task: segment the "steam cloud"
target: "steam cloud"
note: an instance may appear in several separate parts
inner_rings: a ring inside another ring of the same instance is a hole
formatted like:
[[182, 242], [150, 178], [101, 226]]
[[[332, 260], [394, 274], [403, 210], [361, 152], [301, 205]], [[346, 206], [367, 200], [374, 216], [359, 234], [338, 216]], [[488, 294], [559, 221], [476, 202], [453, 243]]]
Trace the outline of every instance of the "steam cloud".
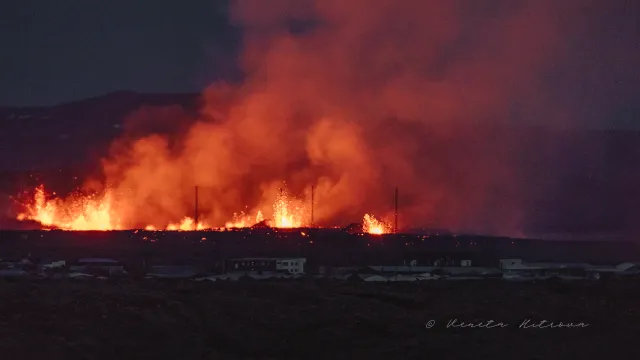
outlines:
[[[531, 184], [524, 159], [533, 150], [527, 139], [504, 130], [509, 123], [546, 120], [557, 125], [574, 125], [574, 120], [566, 116], [573, 109], [553, 91], [548, 75], [569, 64], [568, 40], [589, 26], [588, 8], [598, 4], [586, 1], [440, 1], [418, 0], [236, 0], [232, 8], [232, 19], [245, 33], [241, 62], [247, 78], [240, 86], [214, 84], [204, 92], [202, 111], [188, 129], [165, 129], [192, 117], [177, 108], [143, 109], [131, 115], [128, 135], [117, 143], [103, 165], [106, 178], [116, 192], [128, 195], [121, 198], [122, 217], [135, 226], [150, 224], [161, 226], [193, 212], [193, 186], [201, 186], [201, 212], [210, 224], [224, 224], [232, 213], [262, 204], [264, 210], [272, 203], [284, 181], [291, 192], [302, 196], [313, 184], [316, 188], [316, 221], [321, 224], [342, 224], [360, 219], [366, 211], [387, 215], [393, 211], [393, 187], [400, 187], [401, 226], [429, 226], [490, 233], [519, 234], [532, 198], [544, 191]], [[136, 126], [149, 126], [149, 120], [161, 128], [152, 136], [136, 136]]]

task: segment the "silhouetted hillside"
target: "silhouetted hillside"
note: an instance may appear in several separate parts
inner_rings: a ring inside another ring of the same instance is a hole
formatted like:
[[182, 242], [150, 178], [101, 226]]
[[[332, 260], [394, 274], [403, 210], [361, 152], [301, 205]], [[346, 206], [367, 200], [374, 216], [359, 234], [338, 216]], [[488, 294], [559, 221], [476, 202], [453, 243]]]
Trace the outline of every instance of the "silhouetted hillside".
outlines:
[[81, 166], [94, 159], [104, 152], [109, 143], [121, 133], [123, 120], [127, 115], [143, 106], [157, 106], [178, 105], [188, 109], [197, 109], [198, 94], [140, 94], [132, 92], [118, 92], [97, 97], [50, 107], [38, 107], [0, 108], [0, 170], [38, 170], [57, 169], [61, 167]]

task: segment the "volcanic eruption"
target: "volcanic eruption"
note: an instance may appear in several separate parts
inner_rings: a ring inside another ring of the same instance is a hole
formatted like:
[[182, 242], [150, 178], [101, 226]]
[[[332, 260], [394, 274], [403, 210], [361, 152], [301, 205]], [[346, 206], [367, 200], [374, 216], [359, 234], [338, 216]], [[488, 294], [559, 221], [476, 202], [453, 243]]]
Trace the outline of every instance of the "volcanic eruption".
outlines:
[[[504, 131], [515, 115], [529, 119], [545, 118], [554, 121], [567, 111], [545, 81], [548, 72], [565, 64], [565, 26], [581, 27], [570, 21], [579, 2], [533, 1], [502, 2], [403, 0], [324, 0], [233, 1], [231, 20], [244, 34], [239, 62], [245, 76], [241, 83], [215, 83], [203, 91], [197, 115], [176, 107], [141, 109], [129, 115], [124, 124], [124, 132], [102, 159], [102, 173], [77, 194], [58, 198], [38, 187], [32, 200], [25, 204], [18, 218], [38, 221], [45, 227], [68, 229], [170, 229], [246, 227], [268, 219], [274, 227], [298, 227], [311, 225], [309, 188], [315, 188], [314, 222], [320, 225], [344, 224], [362, 218], [367, 232], [385, 233], [391, 230], [371, 215], [388, 218], [392, 211], [391, 188], [401, 188], [403, 224], [499, 234], [519, 233], [531, 201], [525, 179], [527, 142]], [[174, 132], [154, 131], [149, 123], [178, 124]], [[195, 224], [193, 188], [202, 188], [198, 201], [198, 224]], [[545, 191], [534, 186], [537, 195]]]

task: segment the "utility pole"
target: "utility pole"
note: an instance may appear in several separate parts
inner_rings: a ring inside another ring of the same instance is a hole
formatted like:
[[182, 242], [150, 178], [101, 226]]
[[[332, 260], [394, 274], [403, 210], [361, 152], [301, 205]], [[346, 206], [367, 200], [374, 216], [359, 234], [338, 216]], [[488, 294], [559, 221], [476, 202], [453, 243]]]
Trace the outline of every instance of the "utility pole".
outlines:
[[311, 189], [311, 227], [314, 227], [314, 187], [312, 184]]
[[194, 230], [197, 231], [198, 229], [199, 212], [198, 205], [198, 187], [196, 184], [195, 189], [195, 198], [194, 205], [195, 203], [194, 226]]
[[398, 187], [395, 188], [394, 201], [394, 209], [395, 207], [394, 216], [394, 233], [397, 233], [398, 231]]

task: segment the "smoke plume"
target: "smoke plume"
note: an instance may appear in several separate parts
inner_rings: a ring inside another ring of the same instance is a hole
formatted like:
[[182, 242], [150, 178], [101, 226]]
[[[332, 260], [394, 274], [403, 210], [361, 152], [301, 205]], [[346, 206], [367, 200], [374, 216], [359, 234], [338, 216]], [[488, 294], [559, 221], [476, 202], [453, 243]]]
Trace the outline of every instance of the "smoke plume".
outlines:
[[[117, 143], [103, 163], [109, 186], [121, 195], [122, 216], [134, 226], [148, 224], [162, 225], [193, 213], [193, 189], [197, 184], [201, 190], [200, 211], [209, 224], [224, 224], [235, 211], [268, 208], [283, 186], [306, 202], [310, 187], [315, 185], [315, 219], [320, 224], [344, 224], [361, 219], [365, 211], [389, 216], [393, 211], [393, 188], [400, 187], [400, 226], [430, 226], [477, 232], [518, 234], [525, 226], [535, 198], [550, 190], [543, 180], [558, 177], [555, 155], [549, 153], [545, 164], [526, 163], [530, 153], [544, 153], [545, 134], [536, 140], [506, 128], [541, 122], [562, 126], [576, 126], [572, 105], [554, 91], [552, 75], [571, 64], [570, 41], [591, 25], [590, 7], [598, 4], [590, 1], [468, 1], [392, 0], [234, 0], [231, 20], [245, 32], [240, 60], [246, 78], [241, 85], [214, 84], [203, 93], [201, 112], [195, 118], [176, 109], [162, 109], [155, 114], [143, 109], [131, 119], [165, 119], [168, 115], [178, 123], [191, 123], [191, 127], [139, 137], [133, 124], [127, 137]], [[548, 176], [534, 180], [531, 169], [545, 169]]]

